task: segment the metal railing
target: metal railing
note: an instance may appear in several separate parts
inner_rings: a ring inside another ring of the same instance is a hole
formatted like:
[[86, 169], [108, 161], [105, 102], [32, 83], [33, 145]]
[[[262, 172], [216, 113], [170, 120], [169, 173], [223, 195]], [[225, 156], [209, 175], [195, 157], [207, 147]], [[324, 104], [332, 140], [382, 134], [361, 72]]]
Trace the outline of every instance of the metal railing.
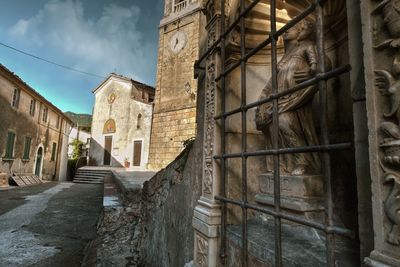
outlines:
[[[214, 198], [221, 201], [222, 214], [221, 223], [221, 241], [220, 256], [223, 263], [226, 256], [227, 236], [227, 215], [228, 205], [240, 207], [242, 212], [242, 237], [241, 252], [242, 266], [248, 266], [248, 231], [247, 222], [249, 209], [270, 215], [274, 217], [275, 233], [275, 261], [274, 266], [282, 266], [282, 232], [281, 219], [286, 220], [323, 231], [327, 235], [326, 242], [327, 254], [326, 258], [327, 266], [335, 267], [335, 234], [344, 236], [353, 237], [354, 233], [350, 230], [334, 225], [333, 217], [332, 182], [330, 155], [331, 151], [347, 149], [352, 148], [352, 143], [344, 143], [330, 144], [328, 136], [327, 115], [327, 80], [348, 72], [352, 69], [349, 65], [343, 66], [326, 72], [325, 65], [324, 28], [323, 6], [326, 1], [318, 0], [311, 4], [301, 13], [278, 30], [276, 26], [277, 22], [276, 15], [276, 0], [270, 0], [270, 18], [271, 30], [269, 36], [257, 46], [249, 51], [246, 51], [245, 36], [245, 17], [261, 0], [254, 0], [246, 8], [245, 0], [241, 0], [239, 16], [229, 25], [225, 25], [226, 17], [224, 8], [221, 9], [220, 28], [220, 35], [195, 64], [195, 68], [202, 69], [199, 65], [213, 53], [215, 49], [220, 48], [221, 65], [220, 74], [215, 80], [220, 82], [221, 98], [221, 113], [215, 116], [213, 120], [219, 120], [221, 128], [220, 155], [214, 155], [213, 159], [219, 161], [221, 180], [221, 193]], [[325, 186], [325, 224], [307, 219], [302, 217], [289, 214], [281, 209], [280, 170], [279, 171], [280, 154], [319, 152], [322, 156], [323, 173]], [[316, 42], [318, 62], [317, 74], [308, 80], [282, 92], [278, 91], [277, 73], [278, 75], [277, 44], [278, 37], [315, 11], [317, 17], [316, 26]], [[278, 100], [287, 95], [304, 89], [311, 85], [318, 86], [320, 109], [319, 115], [321, 138], [320, 136], [320, 145], [301, 147], [280, 148], [278, 143], [279, 125]], [[274, 186], [274, 207], [270, 208], [249, 203], [247, 197], [247, 159], [254, 156], [272, 156], [273, 160]], [[261, 100], [248, 104], [246, 102], [246, 63], [248, 59], [267, 46], [271, 46], [271, 72], [272, 94]], [[273, 102], [272, 139], [272, 148], [258, 151], [247, 151], [247, 110], [268, 102]], [[226, 112], [226, 76], [239, 66], [241, 75], [241, 107]], [[242, 135], [241, 152], [237, 153], [227, 153], [226, 132], [226, 121], [228, 117], [241, 112]], [[241, 184], [242, 190], [241, 199], [232, 199], [227, 197], [228, 188], [226, 183], [227, 167], [227, 161], [231, 158], [241, 158]], [[240, 59], [226, 68], [226, 39], [230, 32], [238, 26], [240, 27]], [[222, 7], [225, 7], [225, 0], [220, 0]]]

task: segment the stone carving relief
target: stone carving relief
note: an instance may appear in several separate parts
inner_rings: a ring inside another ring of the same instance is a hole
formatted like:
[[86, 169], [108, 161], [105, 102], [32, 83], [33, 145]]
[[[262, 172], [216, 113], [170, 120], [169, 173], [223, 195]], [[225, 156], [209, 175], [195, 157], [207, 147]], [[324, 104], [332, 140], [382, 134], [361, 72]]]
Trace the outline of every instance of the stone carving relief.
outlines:
[[197, 256], [196, 254], [197, 259], [196, 263], [197, 261], [198, 266], [203, 267], [209, 266], [208, 265], [208, 241], [199, 235], [197, 235], [196, 241], [197, 251], [196, 249]]
[[212, 168], [213, 160], [213, 146], [215, 123], [214, 119], [215, 113], [215, 66], [215, 62], [211, 61], [207, 67], [206, 95], [206, 102], [205, 109], [206, 107], [205, 122], [205, 135], [204, 160], [205, 164], [204, 175], [204, 186], [203, 190], [205, 193], [212, 194], [213, 176], [213, 172]]
[[373, 15], [381, 15], [388, 34], [384, 40], [379, 40], [378, 32], [375, 32], [375, 38], [377, 41], [376, 49], [384, 51], [393, 55], [394, 60], [388, 65], [386, 69], [375, 70], [375, 84], [388, 104], [388, 110], [383, 112], [380, 126], [381, 142], [380, 146], [383, 154], [381, 158], [381, 166], [384, 173], [383, 178], [383, 184], [390, 186], [389, 192], [384, 203], [384, 208], [386, 215], [391, 223], [390, 231], [387, 235], [387, 242], [394, 245], [400, 245], [400, 181], [400, 85], [400, 0], [384, 0], [377, 4], [377, 8], [373, 11]]
[[[278, 65], [277, 83], [279, 92], [287, 90], [315, 75], [317, 63], [317, 56], [315, 42], [310, 38], [313, 31], [313, 23], [303, 20], [284, 34], [285, 49], [285, 53]], [[278, 100], [279, 126], [279, 147], [296, 147], [316, 145], [318, 141], [312, 115], [312, 100], [316, 91], [316, 86], [312, 85], [303, 90], [288, 95]], [[316, 154], [295, 153], [281, 156], [281, 162], [280, 169], [281, 173], [293, 175], [320, 174], [320, 160]], [[273, 103], [269, 102], [259, 106], [256, 111], [256, 116], [255, 118], [257, 129], [262, 131], [265, 136], [268, 149], [272, 147], [272, 125]], [[261, 100], [266, 98], [272, 94], [272, 81], [270, 80], [264, 88], [259, 98]], [[272, 157], [267, 157], [267, 168], [268, 172], [273, 172], [273, 166]]]

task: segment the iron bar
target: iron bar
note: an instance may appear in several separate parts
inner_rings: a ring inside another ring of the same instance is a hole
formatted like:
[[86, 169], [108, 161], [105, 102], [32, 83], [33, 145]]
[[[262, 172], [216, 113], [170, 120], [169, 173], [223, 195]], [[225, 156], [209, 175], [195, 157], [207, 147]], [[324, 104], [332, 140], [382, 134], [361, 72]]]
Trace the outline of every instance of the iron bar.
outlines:
[[[242, 61], [246, 61], [262, 49], [268, 45], [271, 44], [272, 40], [273, 39], [277, 40], [279, 36], [283, 34], [286, 31], [295, 25], [310, 14], [315, 10], [316, 6], [315, 4], [312, 4], [300, 14], [291, 20], [286, 24], [280, 30], [275, 32], [274, 34], [271, 33], [267, 39], [266, 39], [254, 48], [249, 51], [244, 57], [242, 57], [228, 68], [225, 70], [226, 71], [215, 78], [215, 81], [218, 81], [222, 76], [226, 76], [227, 75], [237, 67], [240, 66], [240, 65]], [[272, 27], [272, 22], [271, 25]]]
[[352, 230], [348, 229], [338, 226], [334, 226], [328, 227], [324, 224], [305, 219], [306, 218], [291, 215], [281, 211], [281, 212], [277, 213], [274, 209], [249, 203], [244, 203], [240, 201], [219, 196], [215, 196], [215, 199], [219, 200], [219, 201], [227, 203], [238, 206], [244, 206], [250, 209], [276, 217], [279, 217], [285, 220], [311, 227], [315, 229], [320, 230], [326, 233], [332, 233], [347, 237], [353, 239], [355, 238], [355, 234]]
[[[271, 46], [271, 79], [272, 93], [277, 95], [278, 91], [278, 85], [277, 78], [278, 74], [277, 65], [277, 46], [276, 13], [276, 0], [271, 0], [270, 3]], [[274, 187], [274, 209], [277, 214], [279, 214], [281, 210], [280, 175], [280, 158], [279, 154], [273, 154], [273, 165]], [[275, 229], [274, 233], [275, 249], [275, 266], [280, 267], [282, 266], [282, 231], [281, 218], [275, 215], [274, 219]], [[279, 121], [278, 104], [278, 100], [276, 97], [273, 101], [273, 111], [272, 134], [272, 143], [273, 149], [279, 149]]]
[[248, 110], [250, 109], [271, 101], [293, 93], [306, 88], [312, 85], [316, 84], [321, 80], [327, 80], [338, 76], [339, 75], [349, 72], [351, 69], [351, 65], [344, 65], [346, 66], [339, 67], [325, 73], [319, 74], [312, 78], [308, 80], [298, 84], [291, 88], [275, 94], [271, 94], [270, 96], [266, 98], [249, 104], [218, 115], [213, 118], [216, 120], [220, 119], [223, 117], [227, 117], [234, 114], [241, 112], [243, 110]]
[[[242, 206], [242, 267], [248, 267], [248, 240], [247, 217], [247, 208]], [[242, 171], [241, 184], [242, 188], [241, 192], [242, 196], [242, 202], [247, 203], [247, 164], [246, 157], [241, 156], [241, 165]], [[240, 65], [241, 83], [240, 81], [241, 101], [241, 106], [246, 106], [246, 62], [242, 61]], [[247, 128], [246, 111], [242, 109], [241, 116], [242, 132], [241, 136], [242, 138], [242, 142], [241, 147], [242, 151], [247, 151]], [[245, 19], [243, 15], [240, 19], [240, 44], [241, 58], [245, 55], [246, 50], [245, 33]], [[245, 0], [240, 0], [240, 8], [242, 14], [245, 9]]]
[[[325, 201], [325, 214], [327, 227], [333, 227], [333, 211], [332, 188], [332, 184], [330, 156], [325, 150], [322, 154], [322, 164], [324, 177]], [[320, 98], [320, 119], [321, 139], [320, 141], [322, 145], [329, 145], [328, 126], [327, 88], [326, 81], [320, 80], [318, 83], [319, 94]], [[317, 20], [316, 24], [317, 32], [317, 46], [318, 68], [318, 73], [324, 73], [326, 68], [324, 37], [324, 29], [323, 8], [321, 3], [319, 3], [317, 9]], [[327, 259], [327, 266], [331, 267], [335, 267], [335, 237], [333, 233], [327, 233], [326, 241]]]
[[215, 155], [214, 158], [219, 160], [223, 158], [227, 159], [230, 158], [251, 157], [258, 156], [275, 155], [279, 155], [295, 153], [300, 153], [323, 152], [327, 152], [337, 150], [353, 149], [353, 143], [347, 142], [349, 143], [340, 143], [324, 145], [318, 145], [301, 147], [297, 147], [281, 148], [275, 149], [263, 150], [248, 152], [235, 153], [231, 153], [220, 155]]
[[[201, 57], [197, 60], [199, 64], [215, 49], [222, 40], [222, 39], [226, 39], [227, 35], [239, 24], [240, 20], [248, 14], [261, 0], [255, 0], [251, 2], [251, 3], [243, 12], [242, 10], [240, 14], [239, 15], [226, 30], [222, 31], [220, 36], [204, 53]], [[223, 7], [225, 6], [220, 6]], [[222, 9], [221, 12], [222, 14]]]
[[[220, 255], [221, 263], [225, 266], [226, 254], [226, 234], [227, 214], [227, 210], [226, 203], [222, 201], [221, 206], [221, 248]], [[226, 182], [225, 178], [226, 174], [226, 163], [225, 159], [221, 159], [221, 188], [222, 196], [226, 197]], [[220, 96], [221, 102], [221, 112], [225, 112], [225, 88], [226, 90], [225, 75], [221, 80], [221, 92]], [[221, 153], [225, 153], [226, 148], [225, 133], [225, 117], [221, 121]], [[225, 36], [221, 36], [221, 72], [224, 72], [225, 68], [225, 40], [226, 42]], [[225, 32], [225, 8], [222, 8], [221, 13], [220, 29], [220, 33]], [[221, 6], [224, 7], [225, 5], [225, 0], [221, 0]]]

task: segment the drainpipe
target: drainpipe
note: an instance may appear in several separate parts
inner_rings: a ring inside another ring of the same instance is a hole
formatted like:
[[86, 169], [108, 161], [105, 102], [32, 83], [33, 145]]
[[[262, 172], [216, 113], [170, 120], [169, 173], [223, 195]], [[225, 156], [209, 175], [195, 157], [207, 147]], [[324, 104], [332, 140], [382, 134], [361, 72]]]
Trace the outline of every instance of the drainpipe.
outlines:
[[[57, 175], [58, 167], [59, 159], [61, 151], [61, 145], [60, 145], [62, 141], [62, 126], [64, 119], [61, 119], [61, 124], [59, 124], [59, 134], [57, 148], [57, 154], [56, 154], [54, 176], [53, 181]], [[58, 176], [58, 180], [59, 182], [59, 178]]]

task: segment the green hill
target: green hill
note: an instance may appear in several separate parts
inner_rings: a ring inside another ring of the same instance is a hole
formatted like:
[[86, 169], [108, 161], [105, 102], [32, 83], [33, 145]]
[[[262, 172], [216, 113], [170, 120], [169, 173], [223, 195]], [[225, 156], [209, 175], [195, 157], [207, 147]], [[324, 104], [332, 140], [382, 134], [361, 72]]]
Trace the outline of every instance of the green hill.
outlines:
[[91, 128], [92, 119], [92, 115], [88, 114], [78, 114], [73, 112], [67, 111], [69, 112], [65, 112], [65, 115], [69, 117], [75, 124], [79, 125], [79, 128]]

